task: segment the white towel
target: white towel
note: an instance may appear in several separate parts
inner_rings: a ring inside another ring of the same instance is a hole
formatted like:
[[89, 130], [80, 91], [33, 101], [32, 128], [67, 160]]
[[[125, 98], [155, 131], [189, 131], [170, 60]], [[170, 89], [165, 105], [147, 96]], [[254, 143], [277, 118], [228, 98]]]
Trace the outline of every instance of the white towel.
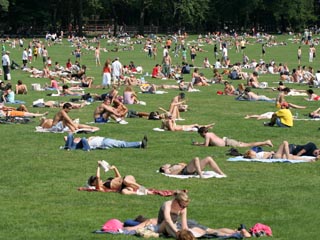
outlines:
[[272, 163], [276, 162], [287, 163], [303, 163], [310, 162], [308, 161], [315, 157], [313, 157], [305, 156], [306, 160], [297, 160], [279, 159], [248, 159], [241, 156], [236, 156], [238, 157], [233, 157], [226, 160], [229, 161], [238, 161], [253, 162], [257, 162]]
[[[227, 176], [225, 175], [221, 175], [213, 171], [205, 171], [201, 172], [203, 173], [203, 178], [224, 178]], [[177, 175], [169, 174], [161, 173], [164, 175], [170, 177], [183, 179], [190, 178], [200, 178], [200, 176], [196, 174], [192, 175]]]

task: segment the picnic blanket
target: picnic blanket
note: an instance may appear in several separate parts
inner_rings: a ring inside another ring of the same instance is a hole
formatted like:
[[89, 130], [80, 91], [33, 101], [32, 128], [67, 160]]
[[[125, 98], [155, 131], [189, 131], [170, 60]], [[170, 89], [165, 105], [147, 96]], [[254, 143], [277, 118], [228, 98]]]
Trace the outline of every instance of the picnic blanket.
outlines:
[[254, 162], [272, 163], [276, 163], [274, 162], [281, 163], [305, 163], [309, 162], [310, 158], [311, 159], [315, 157], [308, 156], [304, 157], [307, 159], [305, 160], [297, 160], [279, 159], [251, 159], [245, 158], [242, 156], [236, 156], [238, 157], [233, 157], [226, 160], [229, 161], [233, 161], [233, 162], [237, 161]]
[[[203, 178], [224, 178], [227, 176], [225, 175], [221, 175], [213, 171], [205, 171], [201, 172], [203, 173]], [[199, 178], [201, 177], [197, 174], [191, 175], [178, 175], [162, 173], [164, 175], [168, 177], [178, 178], [182, 179], [191, 178]]]
[[[58, 131], [54, 129], [48, 128], [43, 128], [40, 126], [36, 126], [35, 128], [35, 132], [48, 133], [66, 133], [70, 131], [70, 130], [66, 128], [61, 131]], [[95, 132], [95, 130], [89, 129], [84, 129], [80, 128], [82, 129], [78, 129], [74, 132], [79, 133], [91, 133]]]

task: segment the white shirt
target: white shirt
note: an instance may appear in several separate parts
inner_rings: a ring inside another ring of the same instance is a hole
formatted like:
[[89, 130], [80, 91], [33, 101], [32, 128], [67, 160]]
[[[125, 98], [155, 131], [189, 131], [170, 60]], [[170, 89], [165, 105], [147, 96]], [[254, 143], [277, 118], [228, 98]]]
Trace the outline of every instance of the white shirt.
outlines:
[[24, 50], [22, 56], [22, 60], [28, 60], [28, 54], [26, 50]]
[[10, 66], [10, 59], [8, 54], [4, 54], [2, 57], [2, 66]]
[[118, 77], [122, 74], [122, 64], [117, 60], [115, 60], [112, 64], [112, 75]]
[[88, 143], [90, 147], [90, 149], [94, 149], [98, 148], [102, 146], [102, 143], [104, 139], [104, 137], [100, 137], [99, 136], [95, 137], [89, 138]]

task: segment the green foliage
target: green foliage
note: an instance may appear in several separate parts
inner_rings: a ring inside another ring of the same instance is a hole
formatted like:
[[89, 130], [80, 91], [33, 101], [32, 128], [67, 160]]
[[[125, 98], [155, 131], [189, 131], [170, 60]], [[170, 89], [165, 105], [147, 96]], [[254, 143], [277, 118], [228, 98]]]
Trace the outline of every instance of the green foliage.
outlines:
[[4, 11], [8, 11], [9, 1], [7, 0], [0, 0], [0, 6], [3, 12]]
[[[318, 201], [320, 197], [318, 189], [319, 181], [319, 162], [302, 164], [276, 164], [228, 162], [225, 154], [228, 148], [211, 147], [205, 148], [190, 145], [192, 140], [202, 141], [198, 134], [190, 132], [156, 132], [151, 129], [161, 126], [159, 122], [142, 119], [128, 119], [129, 125], [120, 125], [113, 123], [98, 125], [101, 129], [96, 135], [131, 141], [141, 140], [145, 133], [149, 137], [149, 149], [114, 149], [88, 152], [59, 150], [59, 146], [63, 145], [63, 134], [34, 133], [34, 129], [38, 124], [38, 118], [27, 124], [0, 124], [1, 150], [0, 201], [1, 223], [0, 239], [132, 239], [136, 237], [119, 235], [96, 235], [91, 232], [99, 228], [107, 220], [114, 217], [123, 220], [142, 214], [148, 217], [156, 217], [160, 205], [169, 198], [154, 196], [127, 196], [111, 193], [78, 192], [77, 187], [83, 186], [89, 176], [95, 174], [97, 161], [103, 159], [117, 166], [123, 175], [133, 174], [139, 183], [147, 187], [162, 189], [188, 189], [192, 200], [188, 209], [188, 217], [213, 228], [225, 227], [236, 229], [241, 222], [249, 227], [258, 222], [271, 225], [274, 235], [273, 239], [318, 239]], [[186, 93], [190, 111], [181, 114], [186, 119], [182, 124], [204, 124], [215, 122], [216, 126], [211, 130], [220, 136], [226, 136], [248, 142], [267, 139], [271, 139], [276, 147], [284, 140], [294, 143], [305, 143], [311, 140], [319, 145], [318, 121], [295, 121], [292, 129], [264, 128], [261, 121], [244, 119], [245, 114], [255, 114], [275, 110], [273, 103], [235, 101], [234, 97], [216, 95], [217, 90], [223, 90], [223, 85], [217, 84], [200, 88], [201, 92]], [[228, 177], [224, 179], [194, 179], [182, 180], [165, 177], [155, 171], [164, 163], [186, 162], [197, 156], [202, 157], [213, 155], [216, 161]], [[275, 37], [278, 42], [285, 41], [288, 45], [269, 47], [264, 58], [267, 63], [273, 59], [278, 63], [287, 63], [290, 69], [297, 67], [296, 51], [299, 45], [287, 40], [293, 36], [284, 35]], [[102, 63], [107, 58], [113, 59], [118, 55], [122, 64], [127, 64], [132, 60], [138, 65], [142, 65], [145, 72], [150, 72], [154, 65], [161, 62], [161, 53], [155, 60], [147, 58], [140, 45], [134, 45], [135, 51], [101, 52]], [[138, 111], [154, 111], [160, 106], [168, 108], [170, 100], [178, 94], [178, 90], [169, 90], [165, 95], [138, 94], [139, 99], [144, 101], [148, 104], [129, 107]], [[50, 119], [58, 110], [32, 108], [32, 101], [39, 98], [47, 100], [58, 100], [58, 98], [47, 96], [48, 91], [35, 92], [30, 90], [27, 95], [17, 95], [15, 99], [24, 100], [30, 112], [43, 112], [48, 110]], [[68, 58], [75, 59], [71, 54], [72, 49], [65, 40], [63, 45], [52, 45], [48, 50], [53, 62], [58, 61], [63, 66]], [[84, 50], [81, 62], [88, 66], [88, 75], [95, 77], [94, 84], [99, 85], [101, 81], [101, 67], [95, 67], [93, 51]], [[306, 102], [302, 96], [288, 96], [287, 100], [296, 104], [306, 105], [307, 109], [291, 110], [302, 116], [319, 107], [317, 102]], [[69, 112], [72, 118], [79, 118], [82, 123], [91, 122], [93, 110], [99, 103], [95, 102], [85, 108]], [[12, 73], [14, 85], [19, 78], [31, 88], [31, 83], [48, 83], [47, 79], [30, 78], [29, 74], [15, 69]], [[250, 39], [245, 51], [251, 59], [261, 59], [261, 45]], [[197, 54], [195, 65], [200, 67], [205, 56], [214, 63], [213, 45], [204, 45], [204, 51]], [[260, 75], [259, 80], [268, 82], [269, 86], [276, 87], [279, 80], [279, 75]], [[308, 63], [308, 46], [302, 45], [303, 56], [302, 65], [309, 65], [318, 70], [318, 62]], [[20, 62], [22, 49], [11, 49], [6, 43], [6, 48], [11, 51], [11, 59]], [[243, 55], [230, 48], [229, 53], [232, 62], [241, 61]], [[158, 84], [177, 84], [172, 80], [157, 80], [145, 77], [147, 81]], [[274, 98], [277, 93], [273, 91], [260, 89], [255, 91]], [[100, 46], [110, 50], [115, 47], [102, 40]], [[200, 69], [209, 79], [212, 75], [212, 69]], [[92, 88], [85, 91], [100, 94], [106, 90]], [[38, 68], [42, 68], [42, 62], [40, 58], [31, 64]], [[306, 89], [306, 85], [288, 85], [297, 89]], [[181, 59], [172, 57], [175, 64], [180, 64]], [[191, 75], [184, 75], [185, 81], [191, 81]], [[61, 100], [68, 101], [70, 97], [61, 97]], [[231, 81], [235, 86], [242, 81]], [[197, 39], [193, 35], [188, 41]], [[315, 93], [320, 94], [319, 89], [314, 89]], [[241, 153], [247, 149], [239, 149]]]

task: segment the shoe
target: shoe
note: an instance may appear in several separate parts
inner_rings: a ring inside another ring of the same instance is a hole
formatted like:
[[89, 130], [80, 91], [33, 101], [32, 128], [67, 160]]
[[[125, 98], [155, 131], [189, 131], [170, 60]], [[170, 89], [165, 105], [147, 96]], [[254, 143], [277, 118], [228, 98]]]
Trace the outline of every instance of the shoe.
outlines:
[[239, 226], [238, 231], [240, 231], [247, 228], [246, 227], [244, 224], [240, 224], [240, 228]]
[[129, 123], [124, 120], [120, 120], [119, 122], [118, 120], [118, 123], [124, 125]]
[[141, 143], [141, 148], [145, 149], [146, 147], [147, 149], [147, 141], [144, 137]]
[[270, 123], [268, 122], [264, 122], [263, 124], [264, 126], [268, 126], [271, 127]]
[[147, 135], [144, 135], [143, 139], [147, 142], [148, 142], [148, 138]]

